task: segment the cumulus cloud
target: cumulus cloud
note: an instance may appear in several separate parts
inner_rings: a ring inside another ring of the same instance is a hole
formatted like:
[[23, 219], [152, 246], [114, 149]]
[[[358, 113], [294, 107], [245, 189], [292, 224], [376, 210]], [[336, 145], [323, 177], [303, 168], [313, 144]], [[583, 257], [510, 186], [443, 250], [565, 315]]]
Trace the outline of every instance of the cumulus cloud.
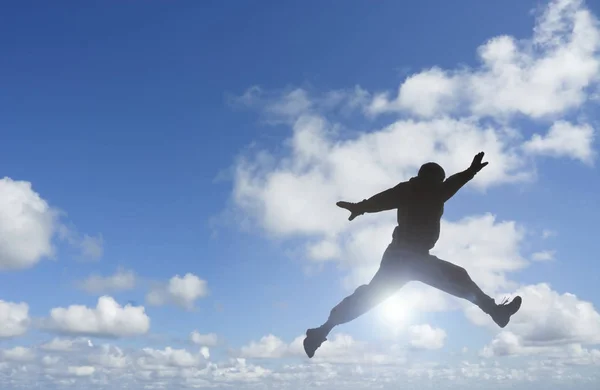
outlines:
[[5, 176], [0, 181], [0, 270], [12, 270], [30, 268], [43, 259], [52, 257], [55, 251], [52, 241], [53, 236], [57, 232], [59, 212], [48, 204], [38, 193], [34, 191], [30, 182], [24, 181], [16, 181]]
[[19, 346], [13, 348], [2, 351], [2, 355], [3, 359], [10, 361], [27, 362], [31, 361], [35, 359], [35, 353], [31, 349]]
[[41, 363], [45, 366], [51, 366], [55, 365], [59, 363], [61, 359], [57, 356], [53, 356], [47, 355], [41, 359]]
[[[402, 349], [398, 344], [386, 345], [371, 344], [355, 340], [352, 336], [342, 333], [332, 333], [319, 349], [313, 360], [318, 363], [343, 364], [351, 363], [360, 364], [390, 364], [403, 362], [405, 358]], [[275, 335], [269, 334], [240, 348], [239, 357], [254, 359], [274, 359], [296, 357], [306, 357], [302, 343], [305, 336], [298, 336], [292, 342], [287, 343]]]
[[248, 345], [242, 347], [240, 353], [240, 357], [251, 358], [279, 358], [289, 354], [289, 346], [279, 338], [271, 334], [270, 335], [264, 336], [258, 341], [253, 341]]
[[147, 369], [159, 366], [186, 367], [197, 367], [203, 365], [206, 361], [205, 352], [201, 351], [195, 354], [183, 349], [174, 349], [170, 347], [166, 347], [164, 350], [160, 350], [149, 348], [143, 348], [144, 355], [138, 359], [138, 363], [142, 368]]
[[479, 354], [482, 357], [488, 359], [500, 358], [508, 356], [531, 357], [530, 364], [532, 370], [547, 369], [560, 369], [566, 365], [576, 365], [580, 366], [591, 365], [600, 365], [600, 350], [584, 348], [580, 343], [574, 343], [562, 345], [554, 345], [538, 346], [532, 345], [526, 346], [522, 344], [518, 336], [511, 332], [503, 331], [498, 334], [490, 343], [482, 348]]
[[29, 312], [29, 305], [23, 302], [16, 303], [0, 300], [0, 338], [3, 338], [19, 336], [25, 334], [30, 323]]
[[160, 284], [153, 287], [146, 296], [146, 300], [148, 304], [157, 306], [171, 303], [189, 310], [193, 309], [195, 301], [200, 298], [205, 297], [208, 293], [208, 289], [206, 281], [191, 273], [187, 273], [182, 278], [178, 275], [173, 276], [166, 284]]
[[104, 276], [93, 274], [86, 279], [78, 283], [78, 287], [90, 293], [97, 294], [102, 294], [111, 292], [129, 290], [134, 288], [136, 283], [136, 274], [131, 270], [127, 270], [123, 268], [119, 267], [115, 273], [115, 274], [108, 276]]
[[74, 340], [55, 338], [50, 341], [50, 342], [43, 344], [40, 348], [44, 350], [51, 351], [69, 351], [73, 348]]
[[204, 346], [213, 346], [217, 345], [218, 341], [218, 336], [214, 333], [202, 334], [195, 330], [190, 334], [190, 340], [195, 344], [201, 345]]
[[430, 117], [449, 112], [456, 108], [458, 100], [456, 95], [461, 85], [461, 80], [458, 78], [449, 77], [444, 70], [436, 67], [408, 77], [399, 89], [397, 98], [393, 100], [389, 100], [389, 94], [385, 93], [376, 94], [367, 108], [369, 114], [375, 115], [387, 112], [400, 111], [406, 110], [420, 117]]
[[69, 366], [68, 369], [68, 373], [73, 375], [76, 376], [89, 376], [95, 373], [95, 368], [91, 366]]
[[547, 134], [542, 135], [538, 134], [534, 134], [530, 140], [526, 142], [523, 146], [528, 153], [558, 157], [570, 157], [589, 164], [593, 161], [595, 153], [592, 148], [595, 135], [594, 129], [589, 124], [578, 125], [574, 125], [564, 121], [557, 121], [552, 125]]
[[366, 111], [372, 114], [401, 111], [428, 117], [450, 114], [503, 117], [519, 114], [534, 118], [540, 118], [564, 114], [579, 107], [588, 99], [589, 87], [597, 85], [600, 68], [600, 34], [597, 20], [591, 12], [583, 7], [583, 2], [578, 0], [556, 0], [550, 2], [538, 16], [532, 38], [521, 40], [505, 35], [492, 38], [477, 49], [480, 62], [479, 67], [456, 70], [445, 70], [435, 67], [411, 76], [399, 87], [397, 97], [390, 98], [388, 93], [376, 93]]
[[[515, 293], [522, 296], [524, 302], [518, 314], [513, 317], [508, 327], [500, 333], [496, 337], [489, 345], [484, 348], [484, 356], [497, 356], [545, 352], [549, 348], [554, 348], [572, 344], [600, 344], [600, 315], [596, 310], [591, 302], [581, 300], [573, 294], [569, 293], [560, 294], [552, 289], [545, 283], [520, 287]], [[470, 318], [475, 321], [486, 321], [474, 311]]]
[[41, 345], [40, 348], [45, 351], [58, 352], [70, 352], [76, 350], [80, 346], [88, 343], [88, 340], [83, 338], [72, 339], [60, 338], [56, 337], [48, 342]]
[[56, 207], [52, 206], [33, 189], [32, 183], [20, 180], [15, 180], [5, 177], [0, 180], [0, 270], [19, 270], [33, 267], [43, 259], [55, 258], [56, 250], [54, 243], [55, 238], [63, 240], [80, 251], [84, 257], [96, 259], [102, 255], [102, 236], [94, 237], [85, 234], [81, 235], [75, 228], [66, 226], [60, 218], [65, 214]]
[[420, 349], [439, 349], [443, 347], [446, 336], [446, 332], [440, 328], [435, 328], [428, 324], [423, 324], [421, 325], [414, 325], [409, 328], [410, 339], [411, 337], [410, 343], [412, 347]]
[[103, 296], [98, 299], [98, 302], [95, 308], [91, 308], [81, 305], [72, 305], [66, 308], [55, 308], [50, 311], [50, 316], [47, 321], [48, 327], [55, 331], [73, 334], [80, 334], [100, 336], [119, 337], [144, 334], [150, 329], [150, 319], [146, 314], [143, 306], [134, 306], [128, 305], [122, 306], [110, 296]]
[[[339, 364], [377, 364], [382, 365], [401, 364], [406, 361], [405, 351], [397, 344], [381, 345], [377, 343], [369, 343], [357, 340], [348, 334], [340, 333], [335, 333], [319, 349], [317, 354], [312, 358], [316, 362]], [[298, 354], [305, 354], [301, 344], [304, 336], [296, 338], [291, 344], [291, 350]]]
[[89, 355], [87, 361], [97, 367], [101, 367], [104, 369], [122, 369], [127, 367], [132, 364], [132, 358], [125, 353], [122, 349], [117, 346], [113, 346], [108, 344], [105, 344], [100, 347], [98, 351]]

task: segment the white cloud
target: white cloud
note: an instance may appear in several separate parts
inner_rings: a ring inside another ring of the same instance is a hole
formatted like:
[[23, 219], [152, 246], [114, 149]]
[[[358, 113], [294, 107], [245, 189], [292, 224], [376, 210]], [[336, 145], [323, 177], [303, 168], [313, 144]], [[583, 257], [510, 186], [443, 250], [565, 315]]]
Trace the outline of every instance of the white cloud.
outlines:
[[[395, 364], [403, 364], [406, 360], [405, 351], [396, 344], [389, 344], [379, 345], [379, 343], [369, 343], [356, 340], [350, 335], [342, 333], [336, 333], [331, 335], [328, 339], [319, 349], [312, 359], [317, 363], [342, 364], [386, 365]], [[290, 345], [291, 350], [297, 354], [305, 354], [301, 344], [304, 336], [296, 338]]]
[[74, 340], [55, 338], [49, 342], [45, 344], [43, 344], [40, 348], [44, 350], [51, 351], [60, 351], [62, 352], [69, 351], [73, 348]]
[[578, 0], [556, 0], [549, 3], [537, 19], [532, 38], [528, 40], [518, 40], [513, 37], [505, 35], [494, 37], [478, 48], [477, 52], [480, 62], [480, 67], [455, 70], [429, 69], [408, 78], [399, 88], [397, 97], [390, 99], [387, 93], [376, 94], [366, 110], [372, 114], [400, 111], [427, 117], [450, 114], [503, 117], [521, 114], [534, 118], [559, 115], [581, 106], [588, 98], [588, 89], [597, 84], [600, 67], [600, 34], [596, 18], [583, 6], [583, 2]]
[[[548, 284], [540, 283], [541, 284], [524, 286], [514, 293], [523, 297], [523, 304], [519, 312], [512, 319], [508, 327], [500, 333], [496, 337], [482, 352], [487, 356], [496, 356], [545, 352], [550, 348], [562, 347], [573, 344], [600, 344], [600, 315], [590, 302], [582, 301], [574, 295], [569, 293], [560, 294], [552, 290]], [[483, 320], [476, 317], [477, 313], [472, 313], [471, 317], [474, 321]]]
[[41, 361], [44, 366], [53, 366], [59, 363], [61, 359], [59, 358], [60, 357], [47, 355], [43, 357]]
[[600, 350], [596, 349], [586, 349], [579, 343], [573, 343], [561, 345], [523, 345], [519, 337], [508, 331], [502, 331], [487, 345], [480, 351], [479, 355], [484, 358], [490, 359], [510, 356], [531, 357], [529, 363], [532, 371], [536, 371], [541, 368], [552, 369], [559, 369], [567, 365], [600, 365]]
[[552, 125], [547, 134], [543, 135], [538, 134], [534, 134], [530, 140], [526, 142], [523, 146], [528, 153], [558, 157], [569, 157], [580, 160], [588, 164], [592, 163], [595, 154], [593, 150], [594, 130], [589, 124], [578, 125], [574, 125], [564, 121], [557, 121]]
[[544, 250], [546, 251], [541, 251], [533, 253], [532, 256], [532, 260], [541, 262], [554, 260], [555, 256], [555, 251], [551, 250]]
[[144, 334], [150, 329], [150, 319], [146, 314], [143, 306], [136, 307], [131, 305], [121, 306], [111, 296], [103, 296], [98, 299], [97, 308], [91, 308], [81, 305], [72, 305], [66, 308], [55, 308], [50, 311], [50, 317], [48, 320], [48, 325], [52, 330], [73, 334], [80, 334], [102, 336], [111, 336], [118, 337]]
[[108, 276], [103, 276], [94, 274], [78, 284], [80, 288], [94, 294], [100, 294], [117, 291], [129, 290], [134, 288], [136, 283], [136, 274], [131, 270], [127, 270], [119, 267], [115, 273], [115, 274]]
[[83, 338], [71, 339], [59, 338], [57, 337], [42, 345], [39, 348], [45, 351], [62, 352], [68, 352], [76, 350], [78, 346], [86, 344], [88, 340]]
[[390, 101], [387, 93], [379, 94], [375, 95], [367, 111], [371, 114], [375, 115], [391, 111], [408, 111], [418, 116], [427, 117], [431, 117], [448, 112], [455, 108], [458, 101], [455, 96], [460, 85], [459, 79], [450, 77], [441, 69], [435, 67], [431, 69], [411, 76], [399, 88], [397, 99]]
[[0, 270], [18, 270], [31, 268], [45, 258], [55, 258], [56, 250], [53, 241], [56, 237], [63, 240], [80, 251], [86, 257], [96, 259], [102, 255], [102, 236], [92, 237], [85, 235], [81, 236], [74, 228], [67, 227], [60, 219], [65, 213], [52, 206], [33, 189], [31, 182], [15, 180], [5, 177], [0, 180]]
[[0, 300], [0, 338], [13, 337], [25, 334], [30, 323], [29, 312], [29, 307], [25, 302], [16, 303]]
[[175, 304], [189, 310], [193, 309], [195, 301], [200, 298], [205, 297], [208, 293], [207, 282], [201, 279], [198, 276], [188, 273], [181, 277], [177, 275], [171, 278], [168, 283], [155, 286], [150, 290], [146, 296], [146, 301], [151, 305], [163, 305], [169, 303]]
[[515, 292], [523, 297], [524, 305], [512, 323], [510, 330], [521, 336], [525, 341], [537, 344], [576, 342], [587, 343], [600, 343], [600, 315], [595, 309], [592, 303], [581, 300], [571, 293], [560, 294], [552, 290], [548, 284], [540, 283], [540, 284], [522, 287]]
[[23, 362], [29, 362], [35, 359], [35, 353], [31, 349], [23, 347], [18, 346], [13, 348], [2, 351], [2, 355], [3, 359], [10, 361]]
[[341, 249], [336, 241], [329, 239], [325, 239], [316, 243], [309, 243], [307, 246], [307, 254], [309, 258], [317, 261], [324, 260], [329, 260], [338, 258], [342, 256]]
[[137, 364], [144, 369], [151, 369], [157, 367], [198, 367], [204, 365], [206, 362], [205, 356], [206, 352], [199, 351], [198, 353], [194, 354], [184, 349], [174, 349], [170, 347], [166, 347], [164, 350], [160, 350], [149, 348], [143, 348], [144, 356], [138, 359]]
[[75, 376], [90, 376], [94, 374], [95, 370], [95, 368], [91, 366], [69, 366], [68, 369], [68, 373]]
[[[333, 332], [322, 345], [312, 360], [317, 363], [342, 364], [352, 363], [361, 364], [389, 364], [403, 362], [405, 358], [401, 349], [397, 344], [387, 345], [371, 344], [358, 341], [348, 334]], [[270, 334], [257, 341], [252, 341], [240, 349], [239, 356], [244, 358], [265, 359], [275, 359], [295, 357], [304, 359], [305, 355], [302, 343], [305, 336], [298, 336], [290, 343], [285, 342], [275, 335]]]
[[263, 337], [257, 342], [253, 340], [250, 344], [241, 348], [240, 356], [246, 358], [279, 358], [283, 357], [289, 353], [289, 346], [279, 338], [271, 334]]
[[204, 358], [205, 359], [209, 359], [210, 357], [210, 349], [206, 346], [202, 346], [200, 349], [200, 353]]
[[491, 128], [482, 129], [476, 124], [467, 120], [441, 119], [428, 122], [399, 121], [380, 131], [365, 134], [356, 139], [335, 142], [328, 133], [330, 129], [326, 121], [319, 117], [302, 117], [294, 126], [294, 133], [289, 142], [291, 146], [290, 157], [280, 160], [274, 165], [273, 159], [244, 157], [238, 163], [235, 176], [234, 199], [237, 205], [256, 219], [270, 234], [289, 235], [295, 234], [332, 236], [357, 224], [348, 224], [346, 212], [336, 207], [335, 203], [340, 199], [361, 200], [413, 176], [422, 163], [431, 160], [440, 162], [450, 174], [467, 168], [473, 156], [480, 150], [485, 150], [487, 159], [493, 163], [474, 179], [471, 188], [485, 188], [499, 183], [525, 179], [527, 174], [515, 172], [522, 164], [517, 155], [507, 149], [510, 136], [497, 129]]
[[218, 341], [218, 336], [214, 333], [202, 334], [195, 330], [190, 334], [190, 339], [193, 343], [204, 346], [213, 346], [217, 345]]
[[428, 324], [423, 324], [421, 325], [416, 325], [409, 327], [410, 343], [414, 348], [423, 349], [439, 349], [443, 347], [446, 336], [446, 332], [440, 328], [435, 328]]
[[43, 258], [48, 258], [54, 256], [54, 249], [52, 239], [58, 227], [58, 211], [51, 207], [38, 193], [33, 190], [30, 182], [13, 180], [7, 177], [0, 179], [0, 270], [12, 270], [29, 268], [35, 265]]
[[104, 240], [102, 235], [98, 235], [97, 237], [93, 237], [86, 234], [84, 234], [80, 244], [81, 248], [82, 255], [87, 258], [95, 260], [101, 258], [103, 254], [103, 250]]
[[127, 356], [122, 349], [118, 347], [105, 344], [100, 347], [99, 353], [92, 354], [87, 358], [88, 362], [105, 369], [122, 369], [127, 367], [133, 363], [131, 357]]

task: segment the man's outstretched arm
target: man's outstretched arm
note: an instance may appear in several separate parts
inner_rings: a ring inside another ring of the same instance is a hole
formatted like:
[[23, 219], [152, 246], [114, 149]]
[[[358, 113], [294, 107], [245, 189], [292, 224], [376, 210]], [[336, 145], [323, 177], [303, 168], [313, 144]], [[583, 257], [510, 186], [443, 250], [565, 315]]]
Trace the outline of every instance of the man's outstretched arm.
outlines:
[[369, 198], [357, 203], [353, 203], [341, 201], [336, 203], [339, 207], [347, 209], [351, 212], [349, 219], [350, 221], [360, 215], [367, 213], [374, 213], [393, 209], [397, 208], [405, 191], [405, 183], [399, 183], [398, 185], [381, 192]]
[[474, 158], [472, 163], [470, 167], [463, 171], [455, 174], [449, 177], [444, 181], [442, 189], [442, 196], [444, 202], [448, 200], [457, 193], [460, 188], [461, 188], [469, 181], [484, 167], [488, 164], [488, 162], [482, 163], [484, 153], [480, 151]]
[[445, 202], [455, 195], [458, 191], [462, 187], [475, 176], [475, 172], [470, 168], [455, 174], [449, 177], [444, 181], [442, 189], [442, 193], [443, 201]]

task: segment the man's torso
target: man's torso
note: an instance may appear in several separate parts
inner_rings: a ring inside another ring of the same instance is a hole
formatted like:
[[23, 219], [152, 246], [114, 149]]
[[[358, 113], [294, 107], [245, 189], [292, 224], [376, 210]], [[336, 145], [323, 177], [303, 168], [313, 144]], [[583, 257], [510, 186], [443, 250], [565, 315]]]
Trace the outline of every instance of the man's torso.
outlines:
[[434, 247], [439, 237], [441, 220], [444, 210], [444, 205], [437, 187], [424, 186], [414, 182], [407, 182], [407, 194], [399, 203], [397, 211], [397, 222], [398, 224], [393, 233], [393, 240], [395, 244], [408, 247], [418, 251], [428, 251]]

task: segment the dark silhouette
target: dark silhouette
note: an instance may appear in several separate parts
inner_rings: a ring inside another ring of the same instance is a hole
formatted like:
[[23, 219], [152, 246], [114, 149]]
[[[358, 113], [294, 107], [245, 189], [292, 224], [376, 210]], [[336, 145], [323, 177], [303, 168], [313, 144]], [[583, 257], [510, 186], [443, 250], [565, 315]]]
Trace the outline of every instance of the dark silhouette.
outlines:
[[465, 269], [430, 254], [440, 235], [440, 224], [444, 209], [444, 203], [477, 174], [488, 162], [482, 163], [484, 152], [475, 156], [469, 168], [446, 179], [444, 170], [440, 165], [430, 162], [421, 166], [416, 177], [410, 179], [358, 203], [340, 201], [336, 205], [350, 211], [350, 221], [363, 214], [397, 209], [397, 225], [393, 232], [392, 241], [384, 252], [379, 269], [369, 284], [360, 286], [331, 310], [328, 320], [318, 328], [308, 329], [304, 341], [305, 353], [311, 358], [335, 326], [350, 322], [377, 306], [410, 281], [419, 281], [458, 297], [468, 300], [483, 310], [502, 328], [508, 324], [510, 317], [518, 311], [523, 300], [518, 296], [508, 304], [505, 299], [501, 304], [496, 304], [494, 299], [485, 294], [470, 277]]

